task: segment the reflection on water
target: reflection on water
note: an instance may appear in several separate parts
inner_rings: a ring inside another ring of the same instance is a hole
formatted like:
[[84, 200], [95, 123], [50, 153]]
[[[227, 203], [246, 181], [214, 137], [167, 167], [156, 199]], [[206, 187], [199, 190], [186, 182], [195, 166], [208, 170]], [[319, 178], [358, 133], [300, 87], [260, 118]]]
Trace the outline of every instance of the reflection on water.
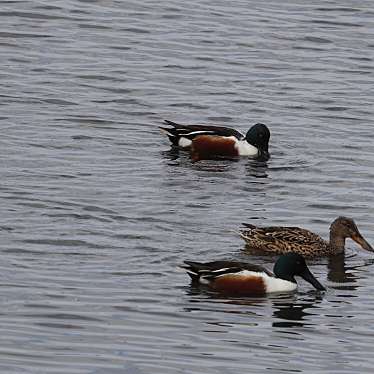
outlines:
[[[271, 326], [275, 327], [286, 328], [313, 325], [313, 323], [309, 317], [318, 313], [318, 309], [324, 298], [324, 293], [312, 291], [305, 293], [277, 293], [260, 297], [247, 297], [235, 298], [220, 294], [202, 285], [193, 282], [187, 290], [187, 295], [191, 297], [188, 301], [194, 305], [185, 308], [187, 312], [198, 311], [219, 310], [224, 313], [253, 315], [258, 312], [257, 306], [271, 305], [273, 321]], [[217, 308], [217, 303], [221, 304], [221, 307]], [[313, 309], [317, 309], [314, 313], [313, 314]]]
[[255, 160], [248, 159], [246, 169], [246, 174], [248, 177], [263, 178], [267, 178], [268, 176], [267, 170], [268, 168], [268, 163], [267, 161]]
[[323, 295], [319, 293], [313, 296], [306, 297], [306, 295], [299, 296], [294, 296], [288, 300], [272, 299], [274, 308], [273, 315], [276, 320], [272, 323], [273, 327], [280, 327], [284, 328], [297, 327], [314, 324], [307, 318], [315, 313], [310, 313], [311, 309], [317, 308], [323, 299]]
[[[272, 316], [272, 326], [275, 328], [289, 328], [310, 326], [314, 325], [314, 316], [320, 314], [323, 302], [334, 289], [341, 291], [343, 290], [351, 292], [348, 294], [337, 293], [334, 302], [337, 307], [339, 304], [346, 305], [349, 299], [358, 297], [351, 291], [356, 291], [359, 287], [357, 270], [373, 265], [374, 259], [366, 259], [363, 264], [346, 264], [346, 260], [351, 261], [358, 255], [347, 256], [343, 253], [333, 257], [326, 258], [326, 267], [320, 264], [319, 268], [323, 270], [325, 267], [327, 274], [326, 276], [329, 281], [335, 283], [327, 285], [327, 291], [322, 293], [313, 291], [303, 292], [299, 289], [298, 293], [286, 293], [272, 294], [262, 297], [253, 297], [233, 298], [218, 293], [205, 286], [192, 282], [186, 290], [186, 294], [191, 296], [190, 303], [194, 304], [194, 307], [185, 308], [186, 311], [215, 311], [220, 310], [220, 312], [234, 314], [257, 315], [258, 311], [258, 307], [263, 307], [271, 302]], [[260, 258], [269, 260], [275, 256], [257, 256], [257, 262], [261, 262]], [[244, 309], [237, 309], [241, 305]], [[217, 307], [218, 302], [222, 307]]]
[[220, 157], [213, 158], [201, 160], [197, 162], [191, 162], [190, 152], [187, 150], [172, 146], [169, 150], [163, 151], [161, 153], [164, 159], [168, 160], [168, 165], [173, 166], [182, 166], [186, 168], [197, 170], [207, 171], [214, 172], [224, 172], [230, 169], [235, 163], [240, 161], [240, 158], [231, 159]]
[[[165, 159], [172, 161], [178, 160], [180, 156], [180, 149], [177, 147], [170, 147], [170, 149], [165, 151], [162, 151], [161, 154]], [[170, 163], [170, 165], [175, 165], [175, 163]]]
[[174, 161], [181, 157], [190, 159], [191, 164], [198, 163], [209, 160], [214, 161], [230, 161], [230, 163], [235, 162], [243, 161], [243, 160], [247, 161], [248, 169], [248, 175], [260, 178], [262, 177], [266, 177], [265, 172], [267, 165], [268, 159], [261, 157], [233, 157], [217, 156], [213, 155], [209, 157], [200, 158], [199, 161], [192, 161], [189, 149], [182, 149], [178, 147], [174, 146], [170, 146], [170, 149], [161, 152], [164, 158]]
[[[350, 271], [354, 269], [354, 266], [346, 266], [346, 256], [344, 252], [335, 256], [328, 258], [328, 265], [327, 263], [328, 272], [327, 277], [330, 281], [338, 283], [356, 283], [356, 277], [352, 271]], [[347, 289], [352, 289], [353, 286], [347, 286]]]
[[[374, 194], [373, 97], [373, 52], [372, 1], [362, 0], [357, 7], [350, 7], [351, 1], [234, 1], [159, 1], [75, 1], [2, 1], [0, 10], [1, 102], [1, 197], [0, 328], [0, 373], [105, 373], [184, 374], [273, 373], [373, 373], [373, 317], [374, 267], [373, 254], [359, 251], [355, 257], [323, 259], [309, 263], [312, 271], [329, 289], [321, 297], [302, 282], [296, 294], [255, 298], [233, 299], [189, 287], [187, 276], [175, 270], [177, 264], [188, 258], [204, 261], [226, 258], [262, 264], [271, 269], [276, 258], [242, 252], [243, 242], [237, 233], [241, 223], [254, 221], [263, 226], [284, 225], [307, 227], [327, 238], [328, 225], [339, 215], [353, 216], [373, 243], [372, 223]], [[264, 122], [271, 130], [270, 159], [265, 162], [244, 157], [235, 161], [208, 160], [192, 163], [188, 152], [170, 149], [167, 138], [156, 130], [164, 118], [178, 118], [187, 123], [218, 123], [246, 131], [249, 123]]]
[[[336, 256], [330, 257], [327, 264], [328, 272], [327, 276], [328, 280], [335, 283], [331, 287], [341, 290], [354, 291], [363, 286], [360, 283], [361, 281], [359, 277], [366, 268], [371, 267], [374, 263], [374, 259], [370, 259], [372, 258], [361, 260], [357, 254], [347, 256], [343, 253]], [[355, 297], [353, 293], [351, 297]]]

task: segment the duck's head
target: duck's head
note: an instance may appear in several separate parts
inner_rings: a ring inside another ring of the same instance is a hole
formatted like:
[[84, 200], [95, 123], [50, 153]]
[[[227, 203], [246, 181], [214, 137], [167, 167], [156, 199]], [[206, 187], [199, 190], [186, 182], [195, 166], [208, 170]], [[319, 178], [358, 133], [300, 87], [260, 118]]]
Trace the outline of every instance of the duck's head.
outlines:
[[374, 251], [373, 247], [365, 240], [359, 231], [353, 219], [346, 217], [340, 216], [331, 224], [330, 229], [330, 240], [336, 238], [340, 238], [344, 241], [346, 238], [350, 238], [353, 240], [363, 248], [369, 251]]
[[318, 290], [324, 291], [325, 289], [314, 276], [310, 271], [306, 264], [305, 259], [299, 254], [292, 252], [290, 252], [279, 257], [277, 261], [274, 266], [274, 274], [279, 278], [295, 283], [297, 283], [294, 277], [299, 276], [309, 283]]
[[259, 156], [268, 158], [269, 156], [268, 147], [270, 136], [270, 132], [266, 125], [260, 123], [256, 123], [258, 124], [253, 125], [248, 131], [245, 138], [248, 143], [254, 146], [258, 149], [259, 153]]

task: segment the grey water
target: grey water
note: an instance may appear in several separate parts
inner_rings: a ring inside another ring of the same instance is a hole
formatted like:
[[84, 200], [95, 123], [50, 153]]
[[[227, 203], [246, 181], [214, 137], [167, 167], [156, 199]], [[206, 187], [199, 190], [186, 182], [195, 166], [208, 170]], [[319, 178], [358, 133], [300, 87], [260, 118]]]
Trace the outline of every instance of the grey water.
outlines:
[[[188, 276], [177, 266], [187, 259], [202, 261], [227, 258], [259, 263], [271, 269], [276, 257], [250, 256], [237, 232], [242, 221], [263, 225], [295, 225], [307, 228], [327, 238], [330, 224], [338, 215], [352, 216], [368, 242], [374, 245], [374, 131], [373, 126], [374, 10], [373, 1], [329, 0], [244, 1], [198, 0], [186, 1], [58, 0], [0, 1], [0, 186], [1, 208], [0, 231], [0, 373], [164, 373], [204, 374], [259, 373], [372, 373], [374, 336], [374, 254], [361, 250], [350, 240], [344, 257], [308, 261], [312, 271], [328, 290], [321, 295], [301, 280], [297, 294], [237, 299], [207, 294], [190, 286]], [[266, 163], [248, 159], [191, 162], [188, 153], [172, 151], [166, 138], [157, 130], [164, 118], [185, 123], [221, 124], [245, 131], [255, 122], [267, 123], [272, 135], [270, 143], [271, 159]]]

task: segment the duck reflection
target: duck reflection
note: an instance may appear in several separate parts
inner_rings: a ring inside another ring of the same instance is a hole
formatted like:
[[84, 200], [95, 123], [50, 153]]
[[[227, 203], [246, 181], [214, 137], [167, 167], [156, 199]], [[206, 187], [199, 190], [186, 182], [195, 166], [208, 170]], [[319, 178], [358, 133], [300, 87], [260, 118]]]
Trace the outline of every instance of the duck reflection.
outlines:
[[272, 323], [272, 327], [279, 327], [283, 328], [298, 327], [305, 326], [311, 324], [307, 320], [308, 316], [314, 314], [307, 311], [316, 307], [320, 303], [322, 299], [322, 295], [317, 295], [317, 294], [309, 299], [297, 300], [297, 296], [294, 295], [287, 297], [273, 299], [273, 308], [274, 306], [273, 316], [276, 321]]
[[[177, 147], [172, 147], [168, 150], [160, 152], [163, 157], [168, 163], [170, 165], [192, 165], [201, 169], [220, 171], [226, 171], [231, 166], [239, 163], [243, 161], [243, 158], [233, 157], [214, 157], [204, 158], [197, 162], [191, 162], [190, 153]], [[254, 158], [246, 159], [245, 172], [247, 176], [258, 178], [268, 178], [267, 170], [268, 168], [268, 163], [260, 157]]]
[[[191, 155], [189, 151], [187, 150], [181, 149], [178, 147], [172, 146], [169, 150], [160, 152], [164, 158], [170, 160], [170, 161], [174, 161], [178, 159], [183, 159], [188, 160], [190, 164], [198, 164], [198, 162], [191, 159]], [[236, 162], [240, 161], [240, 157], [232, 157], [218, 156], [212, 155], [214, 156], [204, 157], [199, 159], [198, 161], [210, 160], [219, 161], [227, 161]]]
[[260, 178], [267, 178], [268, 176], [267, 172], [268, 170], [268, 164], [266, 160], [262, 160], [258, 158], [259, 159], [254, 159], [248, 160], [246, 168], [246, 175], [251, 177]]
[[173, 161], [171, 162], [178, 160], [180, 157], [180, 152], [178, 148], [176, 147], [171, 147], [170, 149], [166, 151], [162, 151], [161, 153], [164, 158], [169, 161]]
[[[257, 296], [259, 297], [234, 297], [225, 295], [213, 290], [210, 288], [203, 285], [192, 282], [188, 287], [186, 293], [192, 306], [185, 307], [184, 310], [189, 312], [199, 310], [210, 310], [215, 311], [220, 310], [226, 313], [235, 314], [257, 314], [253, 311], [248, 311], [248, 308], [240, 308], [243, 306], [256, 307], [262, 305], [266, 305], [268, 301], [267, 297]], [[221, 304], [222, 308], [216, 306]]]
[[[352, 259], [357, 257], [357, 254], [355, 254], [348, 256], [343, 253], [336, 256], [330, 257], [328, 260], [328, 274], [327, 276], [328, 280], [338, 284], [332, 288], [338, 288], [341, 290], [354, 290], [360, 287], [360, 283], [358, 280], [360, 272], [358, 271], [359, 269], [371, 266], [374, 264], [374, 258], [362, 260], [361, 258], [358, 263], [354, 263]], [[349, 259], [348, 266], [346, 263], [346, 259]]]
[[168, 165], [173, 166], [181, 166], [185, 168], [194, 169], [211, 172], [226, 172], [231, 169], [231, 167], [237, 163], [240, 159], [235, 159], [231, 160], [226, 158], [220, 158], [203, 160], [199, 162], [192, 162], [190, 157], [189, 152], [180, 149], [176, 147], [172, 147], [168, 150], [162, 152], [162, 156], [166, 161]]
[[350, 270], [355, 267], [347, 267], [345, 261], [346, 258], [344, 252], [335, 256], [329, 257], [327, 266], [328, 268], [328, 272], [327, 276], [328, 280], [333, 282], [340, 283], [356, 283], [356, 277]]
[[[276, 295], [263, 297], [229, 298], [200, 287], [191, 286], [188, 293], [190, 306], [183, 308], [188, 312], [202, 311], [209, 312], [221, 312], [240, 315], [253, 316], [260, 318], [266, 318], [264, 312], [267, 316], [270, 306], [272, 311], [271, 320], [272, 327], [279, 328], [287, 328], [309, 326], [313, 325], [313, 318], [309, 317], [318, 313], [311, 310], [317, 308], [323, 298], [322, 294], [309, 293], [301, 295], [299, 294], [281, 293]], [[252, 319], [250, 323], [256, 323]]]

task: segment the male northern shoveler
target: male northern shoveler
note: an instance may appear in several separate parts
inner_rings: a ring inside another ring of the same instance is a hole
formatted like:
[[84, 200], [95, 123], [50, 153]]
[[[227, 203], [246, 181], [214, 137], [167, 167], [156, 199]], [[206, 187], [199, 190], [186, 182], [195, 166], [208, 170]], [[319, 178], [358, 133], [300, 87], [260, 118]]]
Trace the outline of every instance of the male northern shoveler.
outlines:
[[231, 261], [218, 261], [202, 263], [187, 261], [181, 267], [186, 269], [193, 282], [198, 282], [205, 285], [214, 290], [225, 294], [239, 296], [258, 296], [276, 292], [290, 292], [296, 290], [297, 286], [295, 276], [299, 276], [311, 284], [318, 290], [326, 290], [313, 275], [308, 268], [303, 257], [296, 253], [288, 253], [279, 257], [274, 266], [274, 274], [269, 271], [264, 267], [247, 263]]
[[345, 239], [350, 238], [360, 245], [364, 249], [370, 251], [374, 251], [370, 244], [364, 239], [353, 220], [346, 217], [339, 217], [333, 221], [330, 227], [330, 241], [323, 240], [320, 236], [308, 230], [296, 227], [265, 227], [261, 228], [250, 224], [243, 224], [247, 228], [241, 231], [241, 236], [250, 248], [257, 251], [279, 254], [290, 252], [296, 252], [306, 257], [329, 256], [338, 254], [344, 252], [345, 246]]
[[218, 157], [226, 157], [231, 158], [241, 156], [249, 156], [260, 157], [265, 159], [269, 158], [268, 145], [270, 137], [270, 132], [266, 125], [258, 123], [251, 127], [248, 131], [245, 136], [240, 132], [234, 129], [220, 126], [198, 125], [181, 125], [165, 119], [166, 124], [173, 127], [160, 127], [161, 130], [166, 133], [172, 145], [190, 149], [193, 161]]

